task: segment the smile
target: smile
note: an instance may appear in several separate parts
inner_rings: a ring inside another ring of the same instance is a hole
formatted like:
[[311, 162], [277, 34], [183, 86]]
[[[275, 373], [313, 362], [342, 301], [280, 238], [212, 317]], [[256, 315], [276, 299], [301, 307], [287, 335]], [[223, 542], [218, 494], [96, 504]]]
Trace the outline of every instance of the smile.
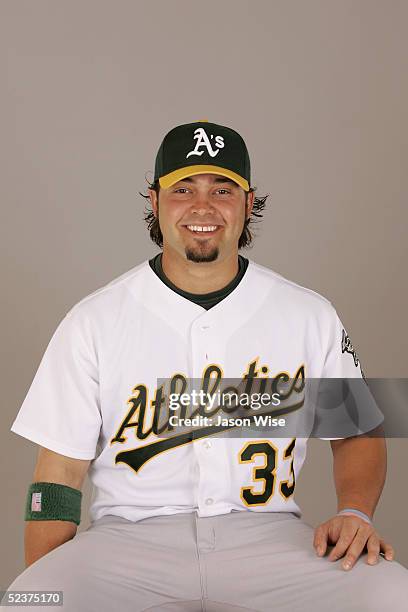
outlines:
[[185, 226], [190, 232], [195, 233], [212, 233], [216, 232], [219, 226], [215, 225], [187, 225], [189, 226]]

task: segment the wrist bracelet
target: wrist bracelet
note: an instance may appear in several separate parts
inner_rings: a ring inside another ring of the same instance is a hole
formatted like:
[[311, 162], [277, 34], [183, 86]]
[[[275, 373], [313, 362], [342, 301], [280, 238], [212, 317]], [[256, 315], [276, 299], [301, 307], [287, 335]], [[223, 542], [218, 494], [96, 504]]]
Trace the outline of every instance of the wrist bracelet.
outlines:
[[372, 521], [368, 515], [356, 509], [352, 508], [346, 508], [337, 513], [337, 515], [355, 515], [372, 525]]

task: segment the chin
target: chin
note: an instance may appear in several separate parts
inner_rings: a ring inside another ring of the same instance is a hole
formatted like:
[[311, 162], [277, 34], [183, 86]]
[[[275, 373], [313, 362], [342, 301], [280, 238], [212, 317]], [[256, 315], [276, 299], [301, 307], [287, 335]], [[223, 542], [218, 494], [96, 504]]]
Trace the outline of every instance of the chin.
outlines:
[[218, 247], [214, 247], [207, 251], [199, 249], [186, 247], [185, 252], [187, 260], [197, 263], [213, 262], [217, 260], [219, 255], [219, 251]]

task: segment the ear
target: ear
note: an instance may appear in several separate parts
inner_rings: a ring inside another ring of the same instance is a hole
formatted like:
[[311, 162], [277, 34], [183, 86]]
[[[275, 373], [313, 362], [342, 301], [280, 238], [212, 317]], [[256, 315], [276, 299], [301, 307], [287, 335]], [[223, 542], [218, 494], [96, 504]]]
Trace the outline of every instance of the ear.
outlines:
[[148, 192], [150, 201], [153, 213], [156, 218], [158, 217], [158, 199], [156, 191], [150, 188], [149, 187]]
[[246, 213], [246, 217], [248, 220], [250, 216], [252, 211], [255, 197], [255, 192], [253, 191], [248, 193], [247, 198]]

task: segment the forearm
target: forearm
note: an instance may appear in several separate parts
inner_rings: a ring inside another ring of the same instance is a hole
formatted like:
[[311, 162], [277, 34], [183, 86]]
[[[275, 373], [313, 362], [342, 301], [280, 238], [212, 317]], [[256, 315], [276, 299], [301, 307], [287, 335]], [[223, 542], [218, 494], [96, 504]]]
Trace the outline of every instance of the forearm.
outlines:
[[385, 439], [381, 437], [368, 437], [361, 436], [338, 441], [332, 444], [333, 456], [333, 471], [337, 497], [338, 511], [350, 507], [358, 509], [372, 517], [381, 494], [385, 481], [387, 460]]
[[27, 567], [52, 550], [73, 538], [76, 534], [77, 528], [76, 524], [68, 521], [48, 520], [43, 521], [27, 521], [25, 528], [25, 562]]
[[[75, 517], [75, 505], [67, 507], [67, 499], [67, 498], [53, 502], [62, 505], [55, 508], [56, 516], [65, 515], [63, 520], [27, 520], [25, 526], [25, 558], [27, 567], [49, 552], [73, 538], [77, 531], [77, 523], [70, 520], [72, 513], [68, 512], [69, 519], [67, 516], [67, 509], [72, 510]], [[90, 460], [84, 460], [69, 458], [42, 447], [40, 447], [33, 479], [33, 483], [52, 483], [66, 486], [80, 491], [90, 463]]]

